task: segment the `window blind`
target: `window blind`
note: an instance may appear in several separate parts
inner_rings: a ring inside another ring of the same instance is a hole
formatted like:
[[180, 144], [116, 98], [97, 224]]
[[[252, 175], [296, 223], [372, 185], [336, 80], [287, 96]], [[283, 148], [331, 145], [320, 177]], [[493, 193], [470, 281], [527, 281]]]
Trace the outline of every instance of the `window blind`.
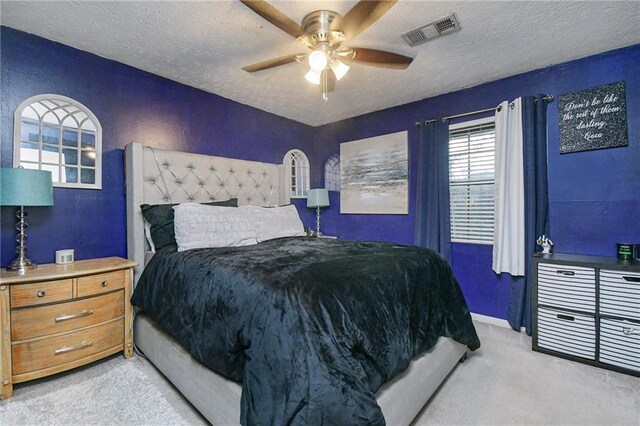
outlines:
[[449, 135], [449, 167], [451, 235], [452, 241], [466, 242], [493, 243], [494, 221], [494, 181], [495, 159], [495, 122], [485, 122], [481, 124], [465, 126], [452, 126]]

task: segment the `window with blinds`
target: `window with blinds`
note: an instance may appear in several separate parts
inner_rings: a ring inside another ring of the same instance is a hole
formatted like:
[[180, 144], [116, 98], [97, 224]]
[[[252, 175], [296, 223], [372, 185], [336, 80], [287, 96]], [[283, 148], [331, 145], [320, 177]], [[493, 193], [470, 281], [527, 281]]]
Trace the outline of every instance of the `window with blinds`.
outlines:
[[449, 168], [451, 237], [453, 242], [459, 242], [489, 244], [493, 244], [494, 222], [494, 181], [495, 159], [495, 128], [494, 117], [461, 123], [450, 126], [449, 135]]

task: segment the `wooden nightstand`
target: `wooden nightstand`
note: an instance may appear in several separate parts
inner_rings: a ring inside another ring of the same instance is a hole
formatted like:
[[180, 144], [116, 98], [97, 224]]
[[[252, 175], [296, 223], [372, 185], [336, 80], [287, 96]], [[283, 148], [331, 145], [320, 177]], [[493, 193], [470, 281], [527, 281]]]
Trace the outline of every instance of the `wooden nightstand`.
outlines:
[[66, 265], [49, 264], [39, 265], [37, 269], [27, 271], [26, 275], [18, 276], [17, 272], [2, 270], [0, 274], [0, 380], [0, 399], [6, 399], [12, 395], [14, 384], [46, 376], [77, 367], [121, 351], [127, 359], [133, 355], [131, 295], [135, 262], [116, 257], [82, 260]]

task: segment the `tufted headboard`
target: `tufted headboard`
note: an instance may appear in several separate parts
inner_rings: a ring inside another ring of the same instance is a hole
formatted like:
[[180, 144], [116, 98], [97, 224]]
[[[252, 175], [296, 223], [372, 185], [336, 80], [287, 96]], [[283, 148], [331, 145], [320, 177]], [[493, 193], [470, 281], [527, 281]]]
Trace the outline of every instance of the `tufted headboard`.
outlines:
[[166, 150], [148, 147], [138, 143], [130, 143], [125, 147], [126, 177], [127, 226], [127, 246], [129, 259], [137, 261], [139, 265], [135, 270], [135, 283], [145, 266], [145, 254], [149, 249], [144, 233], [144, 222], [140, 207], [141, 204], [163, 204], [187, 202], [203, 202], [238, 198], [239, 205], [256, 205], [261, 206], [283, 204], [289, 201], [285, 199], [284, 172], [282, 165]]

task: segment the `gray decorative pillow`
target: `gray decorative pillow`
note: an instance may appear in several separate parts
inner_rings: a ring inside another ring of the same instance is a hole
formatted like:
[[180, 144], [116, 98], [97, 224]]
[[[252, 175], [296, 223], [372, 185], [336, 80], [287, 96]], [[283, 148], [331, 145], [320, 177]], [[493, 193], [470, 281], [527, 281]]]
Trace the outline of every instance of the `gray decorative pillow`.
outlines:
[[[140, 206], [145, 220], [150, 224], [150, 234], [156, 251], [166, 246], [177, 247], [175, 236], [174, 223], [174, 212], [173, 207], [180, 203], [173, 204], [158, 204], [156, 205], [144, 204]], [[206, 205], [226, 207], [238, 207], [238, 202], [237, 198], [233, 198], [228, 200], [201, 203]]]

